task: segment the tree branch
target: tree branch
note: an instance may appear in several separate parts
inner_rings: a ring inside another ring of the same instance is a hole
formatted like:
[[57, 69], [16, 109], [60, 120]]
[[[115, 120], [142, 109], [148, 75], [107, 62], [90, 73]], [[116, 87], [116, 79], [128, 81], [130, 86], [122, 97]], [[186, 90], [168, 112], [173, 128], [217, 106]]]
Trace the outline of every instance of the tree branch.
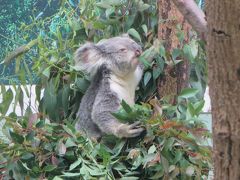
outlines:
[[202, 10], [198, 7], [194, 0], [172, 0], [178, 9], [189, 23], [198, 34], [200, 34], [201, 38], [203, 38], [205, 41], [205, 35], [207, 31], [207, 22], [205, 19], [205, 15]]
[[26, 45], [23, 45], [17, 48], [13, 51], [6, 57], [5, 58], [3, 62], [6, 64], [9, 64], [11, 60], [12, 60], [17, 57], [29, 51], [32, 47], [38, 43], [38, 39], [35, 39], [31, 41]]

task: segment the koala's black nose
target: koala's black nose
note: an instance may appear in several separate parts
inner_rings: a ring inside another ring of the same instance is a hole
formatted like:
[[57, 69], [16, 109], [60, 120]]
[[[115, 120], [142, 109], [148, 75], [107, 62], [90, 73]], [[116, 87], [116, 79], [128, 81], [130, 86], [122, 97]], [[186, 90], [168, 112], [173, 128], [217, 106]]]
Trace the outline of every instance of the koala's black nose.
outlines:
[[135, 49], [135, 53], [138, 58], [141, 54], [142, 52], [142, 50], [141, 49], [137, 49], [136, 51]]

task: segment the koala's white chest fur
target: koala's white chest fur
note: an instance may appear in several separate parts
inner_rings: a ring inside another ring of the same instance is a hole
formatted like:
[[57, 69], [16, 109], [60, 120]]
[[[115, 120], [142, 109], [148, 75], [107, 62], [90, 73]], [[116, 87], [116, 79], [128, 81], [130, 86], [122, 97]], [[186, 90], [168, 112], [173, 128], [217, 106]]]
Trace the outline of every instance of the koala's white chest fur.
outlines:
[[142, 75], [142, 69], [139, 67], [137, 67], [135, 71], [132, 73], [131, 73], [124, 77], [120, 77], [115, 75], [111, 75], [110, 80], [110, 89], [117, 94], [120, 100], [124, 100], [130, 105], [134, 105], [135, 101], [135, 91], [138, 84], [141, 79]]

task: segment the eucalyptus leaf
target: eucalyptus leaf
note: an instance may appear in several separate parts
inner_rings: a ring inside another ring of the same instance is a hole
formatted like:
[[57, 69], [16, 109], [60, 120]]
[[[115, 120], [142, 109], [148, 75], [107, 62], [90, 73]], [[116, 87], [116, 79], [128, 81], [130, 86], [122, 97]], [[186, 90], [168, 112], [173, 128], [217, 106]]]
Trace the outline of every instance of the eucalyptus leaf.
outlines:
[[58, 176], [56, 176], [52, 179], [55, 180], [64, 180]]
[[149, 4], [140, 4], [139, 7], [139, 11], [143, 11], [147, 10], [150, 6]]
[[79, 157], [79, 159], [70, 165], [69, 170], [70, 171], [71, 171], [81, 164], [82, 161]]
[[180, 49], [175, 49], [177, 48], [173, 49], [172, 56], [173, 60], [175, 60], [180, 56], [182, 55], [182, 50]]
[[165, 46], [160, 46], [160, 48], [159, 52], [161, 56], [165, 59], [166, 59], [166, 51], [164, 47]]
[[138, 180], [139, 178], [140, 177], [128, 176], [127, 177], [123, 177], [119, 179], [121, 180]]
[[127, 113], [131, 113], [132, 111], [131, 107], [125, 102], [127, 101], [122, 100], [121, 104], [123, 108]]
[[150, 80], [152, 76], [151, 72], [147, 71], [144, 75], [144, 85], [146, 86]]
[[153, 145], [148, 149], [148, 154], [154, 153], [156, 151], [156, 147], [157, 146]]
[[132, 28], [128, 30], [128, 34], [129, 34], [135, 38], [139, 41], [141, 42], [141, 38], [139, 33], [133, 28]]
[[[193, 117], [195, 116], [195, 110], [191, 102], [189, 102], [187, 106], [187, 110], [190, 114], [192, 118]], [[188, 119], [189, 119], [189, 118], [188, 117]]]
[[80, 176], [82, 174], [80, 173], [75, 173], [63, 172], [63, 176], [62, 174], [61, 177], [73, 177]]
[[206, 101], [202, 100], [200, 101], [195, 103], [194, 106], [195, 110], [195, 114], [198, 115], [202, 110], [204, 106], [205, 102]]
[[22, 144], [24, 140], [24, 137], [23, 136], [11, 131], [9, 131], [9, 133], [13, 141], [17, 143]]
[[31, 153], [26, 152], [21, 155], [21, 159], [26, 160], [28, 160], [34, 157], [35, 156]]
[[55, 113], [57, 102], [57, 97], [56, 90], [52, 79], [47, 85], [47, 86], [44, 91], [43, 101], [44, 103], [45, 110], [48, 112], [52, 119], [55, 119], [56, 118]]
[[155, 80], [159, 77], [162, 72], [162, 68], [158, 66], [158, 67], [153, 69], [153, 79]]
[[199, 91], [198, 89], [190, 88], [187, 88], [183, 89], [179, 95], [179, 97], [184, 98], [190, 98], [195, 96]]
[[192, 63], [194, 63], [194, 59], [191, 49], [192, 48], [188, 45], [184, 45], [183, 51], [186, 58]]
[[0, 106], [0, 110], [3, 115], [5, 115], [7, 112], [9, 108], [11, 103], [12, 103], [13, 99], [13, 93], [10, 87], [6, 92], [2, 94], [3, 98], [1, 103]]
[[43, 170], [43, 171], [50, 172], [57, 168], [57, 166], [53, 165], [48, 165], [44, 167]]
[[144, 24], [141, 26], [145, 34], [145, 36], [147, 36], [148, 30], [147, 26], [148, 25]]

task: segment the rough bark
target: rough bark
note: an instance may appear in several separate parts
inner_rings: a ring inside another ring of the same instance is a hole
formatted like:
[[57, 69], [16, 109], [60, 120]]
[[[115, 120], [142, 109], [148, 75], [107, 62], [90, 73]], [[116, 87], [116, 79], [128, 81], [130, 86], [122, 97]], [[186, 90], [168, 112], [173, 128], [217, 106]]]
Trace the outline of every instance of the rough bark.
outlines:
[[[179, 42], [176, 35], [177, 32], [176, 27], [177, 23], [182, 25], [182, 29], [185, 33], [185, 41], [187, 42], [189, 37], [188, 33], [191, 27], [187, 23], [184, 18], [174, 5], [172, 1], [166, 0], [159, 0], [158, 2], [159, 18], [158, 37], [163, 43], [165, 48], [168, 52], [175, 48], [179, 47]], [[183, 60], [185, 61], [175, 66], [167, 66], [165, 69], [164, 76], [158, 80], [158, 96], [162, 97], [171, 95], [173, 97], [177, 94], [184, 88], [188, 86], [188, 81], [189, 65], [187, 60]], [[170, 102], [174, 103], [174, 97]], [[166, 59], [169, 60], [171, 59]]]
[[207, 9], [208, 32], [207, 39], [208, 46], [207, 53], [208, 57], [209, 85], [210, 94], [212, 102], [213, 128], [214, 169], [215, 173], [214, 174], [216, 180], [240, 180], [240, 17], [240, 0], [234, 0], [231, 1], [227, 0], [208, 0]]

